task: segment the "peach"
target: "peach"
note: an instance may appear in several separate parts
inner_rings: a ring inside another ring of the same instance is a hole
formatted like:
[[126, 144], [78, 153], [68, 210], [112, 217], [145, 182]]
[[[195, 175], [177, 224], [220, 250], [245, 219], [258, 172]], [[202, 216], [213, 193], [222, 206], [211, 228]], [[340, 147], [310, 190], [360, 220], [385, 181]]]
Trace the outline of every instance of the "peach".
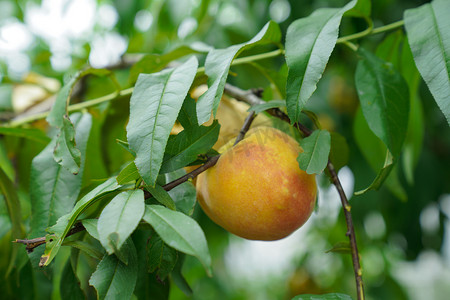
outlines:
[[268, 127], [258, 127], [250, 130], [242, 141], [235, 146], [225, 145], [224, 153], [220, 157], [216, 165], [199, 175], [197, 179], [197, 194], [200, 205], [206, 214], [215, 222], [230, 232], [244, 238], [254, 240], [277, 240], [286, 237], [305, 223], [313, 211], [315, 204], [317, 189], [314, 175], [310, 175], [300, 169], [297, 160], [298, 154], [303, 150], [293, 138], [276, 129]]

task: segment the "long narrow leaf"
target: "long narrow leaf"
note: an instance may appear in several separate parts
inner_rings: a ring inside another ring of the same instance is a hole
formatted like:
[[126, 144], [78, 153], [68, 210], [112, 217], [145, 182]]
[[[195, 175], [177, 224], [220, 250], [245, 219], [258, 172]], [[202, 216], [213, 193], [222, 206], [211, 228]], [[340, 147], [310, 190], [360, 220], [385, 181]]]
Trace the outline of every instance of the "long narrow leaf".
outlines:
[[314, 92], [334, 48], [338, 37], [338, 30], [343, 14], [355, 5], [356, 0], [350, 2], [342, 8], [331, 9], [327, 8], [317, 10], [309, 16], [293, 22], [288, 28], [286, 38], [286, 61], [289, 68], [287, 80], [286, 91], [287, 113], [292, 123], [298, 122], [303, 107]]
[[363, 114], [370, 128], [384, 143], [388, 148], [394, 157], [397, 157], [400, 153], [407, 128], [409, 111], [409, 90], [406, 82], [400, 74], [390, 65], [364, 49], [360, 48], [359, 52], [362, 56], [362, 60], [358, 64], [355, 75], [356, 86]]
[[99, 218], [97, 227], [101, 243], [110, 255], [121, 249], [122, 245], [136, 228], [143, 216], [145, 208], [143, 191], [139, 189], [135, 190], [125, 191], [117, 195], [103, 210]]
[[198, 123], [202, 124], [206, 122], [210, 119], [212, 110], [214, 117], [216, 114], [217, 110], [224, 88], [230, 67], [233, 60], [238, 54], [247, 49], [258, 44], [277, 43], [280, 41], [281, 35], [278, 25], [274, 22], [270, 20], [257, 35], [248, 42], [231, 46], [225, 49], [219, 49], [210, 51], [206, 59], [205, 68], [205, 72], [208, 77], [208, 90], [197, 100], [197, 111]]
[[130, 299], [136, 284], [138, 272], [138, 261], [136, 249], [130, 238], [124, 245], [127, 251], [128, 261], [128, 265], [126, 265], [115, 256], [113, 255], [105, 255], [101, 262], [98, 265], [96, 270], [92, 275], [89, 281], [90, 285], [94, 286], [97, 292], [97, 299]]
[[446, 0], [435, 0], [417, 8], [406, 10], [404, 15], [405, 25], [409, 43], [418, 69], [429, 88], [439, 107], [450, 125], [450, 26], [450, 20], [449, 16], [450, 10], [450, 1]]
[[141, 176], [146, 184], [150, 186], [154, 186], [161, 166], [167, 141], [183, 102], [195, 76], [198, 64], [197, 59], [194, 56], [185, 63], [174, 69], [166, 70], [153, 74], [141, 74], [138, 79], [131, 99], [130, 108], [130, 118], [127, 128], [127, 135], [130, 148], [136, 153], [135, 163]]
[[150, 224], [166, 244], [184, 253], [197, 257], [203, 265], [210, 276], [211, 274], [211, 260], [205, 236], [202, 230], [195, 220], [187, 216], [180, 212], [173, 211], [160, 205], [146, 205], [146, 208], [143, 220]]
[[91, 114], [82, 114], [78, 113], [71, 116], [77, 127], [77, 134], [78, 146], [82, 152], [82, 164], [78, 175], [73, 174], [54, 161], [53, 156], [53, 150], [56, 143], [55, 139], [38, 155], [33, 159], [32, 163], [30, 193], [32, 207], [31, 222], [31, 236], [36, 237], [41, 236], [45, 233], [45, 229], [50, 226], [55, 224], [59, 217], [69, 212], [73, 207], [80, 191], [82, 179], [85, 151], [92, 122]]

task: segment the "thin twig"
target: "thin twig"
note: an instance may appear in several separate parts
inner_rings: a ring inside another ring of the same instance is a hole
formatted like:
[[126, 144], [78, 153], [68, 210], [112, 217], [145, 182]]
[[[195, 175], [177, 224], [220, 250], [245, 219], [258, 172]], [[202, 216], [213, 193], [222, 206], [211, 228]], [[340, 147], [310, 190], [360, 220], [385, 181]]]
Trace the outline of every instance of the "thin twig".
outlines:
[[[20, 243], [26, 245], [26, 249], [28, 253], [29, 253], [33, 252], [34, 248], [35, 248], [46, 243], [46, 237], [37, 237], [39, 238], [29, 239], [17, 239], [12, 242], [16, 243]], [[76, 222], [74, 226], [68, 233], [66, 236], [67, 237], [74, 234], [85, 230], [85, 228], [82, 224], [81, 222]]]
[[[362, 278], [362, 270], [360, 264], [355, 232], [351, 214], [351, 207], [349, 203], [333, 165], [329, 159], [327, 164], [327, 168], [331, 176], [331, 179], [339, 194], [344, 213], [347, 226], [347, 235], [350, 241], [352, 259], [357, 291], [357, 300], [364, 300], [364, 290]], [[240, 101], [242, 101], [252, 106], [264, 103], [266, 103], [250, 91], [246, 91], [226, 83], [224, 92], [230, 96]], [[273, 108], [266, 110], [269, 114], [282, 120], [289, 123], [290, 121], [288, 116], [284, 112], [277, 108]], [[312, 131], [300, 123], [298, 122], [293, 125], [305, 136], [309, 136], [312, 132]]]

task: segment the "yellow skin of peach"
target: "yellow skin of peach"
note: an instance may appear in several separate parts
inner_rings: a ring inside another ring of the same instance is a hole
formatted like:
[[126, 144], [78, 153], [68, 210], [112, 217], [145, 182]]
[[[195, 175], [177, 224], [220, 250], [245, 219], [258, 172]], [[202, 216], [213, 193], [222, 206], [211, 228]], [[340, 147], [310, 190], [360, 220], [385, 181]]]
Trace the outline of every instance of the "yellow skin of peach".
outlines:
[[220, 157], [216, 165], [199, 175], [197, 179], [197, 196], [200, 204], [205, 213], [215, 222], [230, 232], [244, 238], [254, 240], [277, 240], [286, 237], [305, 223], [313, 211], [315, 204], [317, 189], [314, 175], [309, 175], [300, 169], [297, 160], [298, 154], [303, 150], [293, 138], [276, 129], [268, 127], [258, 127], [249, 131], [241, 142], [225, 151]]

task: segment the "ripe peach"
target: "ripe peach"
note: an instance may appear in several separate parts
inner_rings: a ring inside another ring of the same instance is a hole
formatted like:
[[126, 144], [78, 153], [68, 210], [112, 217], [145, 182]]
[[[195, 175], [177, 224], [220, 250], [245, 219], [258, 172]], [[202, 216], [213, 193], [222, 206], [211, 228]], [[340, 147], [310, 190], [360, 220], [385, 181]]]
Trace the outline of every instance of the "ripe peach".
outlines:
[[276, 129], [268, 127], [258, 127], [250, 130], [241, 142], [224, 150], [216, 165], [199, 175], [197, 179], [197, 194], [200, 205], [208, 216], [215, 222], [230, 232], [247, 239], [256, 240], [276, 240], [286, 237], [305, 223], [314, 209], [317, 189], [314, 175], [309, 175], [300, 169], [297, 160], [298, 154], [303, 151], [296, 141], [286, 134]]

